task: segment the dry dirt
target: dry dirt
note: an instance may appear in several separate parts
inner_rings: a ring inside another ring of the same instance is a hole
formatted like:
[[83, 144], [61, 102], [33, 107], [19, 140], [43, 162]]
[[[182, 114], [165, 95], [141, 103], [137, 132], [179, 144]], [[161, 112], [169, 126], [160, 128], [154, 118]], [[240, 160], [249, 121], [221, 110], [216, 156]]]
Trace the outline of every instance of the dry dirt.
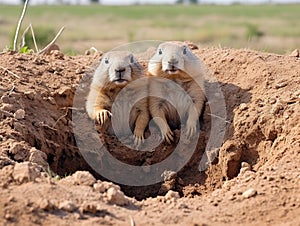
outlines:
[[[198, 166], [209, 137], [211, 117], [209, 104], [207, 104], [201, 120], [201, 130], [197, 147], [190, 161], [174, 176], [154, 185], [139, 187], [116, 185], [107, 181], [91, 168], [85, 161], [77, 147], [73, 132], [72, 111], [77, 111], [84, 116], [85, 111], [73, 107], [74, 94], [81, 80], [81, 88], [87, 88], [94, 62], [98, 61], [101, 54], [71, 57], [55, 51], [48, 55], [21, 54], [10, 52], [0, 54], [0, 178], [0, 225], [300, 225], [300, 62], [299, 55], [287, 56], [252, 51], [216, 48], [193, 49], [196, 55], [201, 58], [219, 82], [226, 101], [226, 133], [218, 157], [206, 171], [199, 173]], [[134, 165], [150, 165], [167, 157], [174, 148], [174, 145], [161, 144], [152, 152], [139, 152], [121, 146], [115, 137], [104, 137], [108, 142], [107, 148], [114, 156]], [[105, 157], [102, 161], [105, 167]]]

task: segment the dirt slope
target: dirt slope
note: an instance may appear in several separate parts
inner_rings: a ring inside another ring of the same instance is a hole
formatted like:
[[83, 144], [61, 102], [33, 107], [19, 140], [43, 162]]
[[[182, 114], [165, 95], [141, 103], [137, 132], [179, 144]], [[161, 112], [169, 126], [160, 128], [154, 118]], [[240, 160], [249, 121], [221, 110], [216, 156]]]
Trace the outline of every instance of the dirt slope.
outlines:
[[[300, 225], [300, 59], [295, 56], [284, 56], [247, 50], [211, 48], [207, 49], [195, 49], [194, 53], [201, 58], [218, 81], [226, 101], [226, 132], [219, 156], [205, 172], [199, 172], [198, 167], [210, 133], [211, 113], [208, 103], [201, 120], [202, 125], [197, 147], [192, 158], [183, 169], [178, 172], [175, 178], [150, 186], [136, 187], [117, 185], [107, 182], [85, 162], [77, 147], [73, 132], [72, 112], [77, 111], [73, 105], [74, 94], [81, 79], [81, 88], [85, 90], [89, 82], [94, 63], [99, 60], [101, 54], [85, 56], [68, 57], [56, 51], [49, 55], [23, 55], [10, 52], [0, 54], [0, 142], [0, 225], [129, 225], [133, 222], [138, 225]], [[154, 152], [137, 152], [121, 146], [113, 136], [108, 143], [115, 144], [109, 151], [116, 157], [123, 156], [123, 161], [136, 165], [149, 164], [161, 161], [175, 148], [162, 143]], [[84, 114], [83, 110], [79, 109], [80, 113]]]

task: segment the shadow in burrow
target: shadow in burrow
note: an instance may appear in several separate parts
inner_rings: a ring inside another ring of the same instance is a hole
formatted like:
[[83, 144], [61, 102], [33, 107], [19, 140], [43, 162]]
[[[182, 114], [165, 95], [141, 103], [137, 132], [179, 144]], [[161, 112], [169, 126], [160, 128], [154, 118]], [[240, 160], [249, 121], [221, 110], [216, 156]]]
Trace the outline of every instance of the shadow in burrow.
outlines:
[[[239, 107], [240, 104], [249, 102], [251, 98], [250, 92], [232, 84], [216, 82], [207, 82], [206, 86], [206, 90], [209, 100], [206, 104], [202, 115], [200, 118], [200, 132], [196, 147], [192, 155], [188, 151], [188, 160], [186, 164], [175, 173], [167, 176], [155, 171], [155, 167], [150, 169], [144, 166], [150, 166], [169, 158], [178, 143], [180, 132], [178, 129], [174, 130], [175, 136], [175, 143], [170, 145], [163, 142], [154, 150], [148, 151], [137, 151], [125, 146], [114, 136], [91, 133], [89, 129], [86, 130], [82, 128], [95, 128], [95, 124], [87, 119], [84, 109], [75, 107], [73, 111], [73, 116], [83, 119], [84, 125], [76, 125], [80, 127], [80, 138], [75, 140], [80, 147], [80, 154], [85, 157], [79, 161], [88, 162], [88, 168], [82, 168], [90, 170], [97, 178], [103, 179], [112, 178], [118, 180], [111, 180], [117, 183], [121, 181], [120, 185], [125, 193], [138, 199], [142, 199], [151, 196], [163, 195], [169, 190], [175, 190], [184, 196], [192, 196], [201, 194], [213, 190], [219, 186], [224, 178], [233, 178], [238, 174], [241, 161], [248, 161], [249, 156], [254, 159], [258, 156], [254, 153], [243, 153], [243, 147], [238, 143], [222, 149], [223, 154], [221, 163], [218, 155], [219, 147], [227, 141], [232, 139], [234, 133], [233, 120], [234, 115], [233, 110]], [[131, 165], [144, 167], [143, 173], [137, 175], [133, 169], [128, 171], [121, 167], [115, 165], [113, 158], [122, 162]], [[185, 145], [171, 161], [168, 165], [182, 165], [181, 159], [184, 158], [189, 147]], [[80, 97], [76, 101], [80, 106], [84, 106], [88, 85], [82, 85], [81, 94], [75, 96]], [[147, 173], [152, 177], [157, 177], [160, 182], [144, 186], [140, 185]], [[93, 143], [98, 144], [99, 136], [103, 142], [103, 147], [95, 147], [82, 148], [80, 142], [92, 144]], [[240, 156], [232, 161], [231, 159], [226, 159], [227, 154], [230, 154], [237, 151]], [[216, 91], [221, 89], [225, 104], [220, 104], [214, 99], [222, 99], [222, 96], [218, 95]], [[126, 177], [131, 181], [133, 180], [138, 186], [128, 185]], [[199, 164], [204, 161], [205, 168], [199, 171]], [[209, 138], [211, 143], [209, 149], [206, 149]], [[106, 176], [103, 177], [102, 171], [106, 171]], [[100, 151], [103, 148], [109, 152]], [[220, 140], [216, 143], [214, 139]], [[209, 163], [212, 165], [208, 168]], [[220, 116], [219, 112], [223, 112]], [[214, 128], [212, 132], [212, 125]]]

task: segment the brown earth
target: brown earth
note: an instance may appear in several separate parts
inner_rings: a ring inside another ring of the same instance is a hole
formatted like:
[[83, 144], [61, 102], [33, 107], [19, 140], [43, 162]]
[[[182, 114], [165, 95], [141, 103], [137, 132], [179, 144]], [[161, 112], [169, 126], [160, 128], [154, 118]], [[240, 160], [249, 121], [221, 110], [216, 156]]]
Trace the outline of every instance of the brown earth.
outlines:
[[[208, 102], [201, 120], [201, 128], [197, 146], [191, 159], [177, 174], [165, 178], [164, 182], [146, 186], [116, 185], [107, 181], [87, 163], [78, 149], [74, 135], [72, 118], [75, 114], [85, 117], [84, 109], [73, 105], [75, 90], [83, 97], [87, 90], [94, 66], [102, 54], [71, 57], [54, 50], [50, 55], [20, 54], [9, 52], [0, 54], [0, 92], [1, 96], [0, 109], [0, 225], [7, 225], [241, 225], [300, 225], [300, 56], [286, 56], [252, 51], [215, 48], [206, 49], [195, 49], [194, 53], [202, 59], [218, 81], [226, 101], [226, 133], [218, 156], [206, 171], [200, 172], [198, 167], [210, 134], [213, 114]], [[123, 146], [115, 137], [100, 136], [107, 142], [106, 147], [113, 156], [124, 162], [139, 166], [149, 166], [168, 157], [176, 145], [161, 144], [152, 151], [135, 151]], [[104, 157], [97, 155], [95, 159], [100, 158], [103, 167], [111, 167]], [[183, 158], [186, 153], [182, 149], [178, 155]], [[82, 135], [89, 133], [83, 126]], [[84, 103], [82, 97], [78, 103]]]

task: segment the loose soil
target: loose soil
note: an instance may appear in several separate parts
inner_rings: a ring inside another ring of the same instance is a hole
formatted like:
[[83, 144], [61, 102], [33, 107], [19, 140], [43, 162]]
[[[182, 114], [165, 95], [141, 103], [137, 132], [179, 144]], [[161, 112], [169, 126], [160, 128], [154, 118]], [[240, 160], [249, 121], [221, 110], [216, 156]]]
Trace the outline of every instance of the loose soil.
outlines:
[[[93, 71], [102, 54], [69, 57], [56, 50], [47, 55], [23, 54], [8, 52], [0, 54], [0, 181], [0, 225], [180, 225], [300, 225], [300, 63], [299, 54], [288, 56], [257, 52], [246, 49], [238, 50], [222, 48], [209, 48], [199, 49], [194, 45], [194, 53], [203, 60], [209, 70], [217, 80], [225, 98], [227, 118], [222, 118], [226, 125], [223, 143], [218, 152], [210, 152], [218, 155], [205, 171], [199, 171], [199, 164], [210, 136], [212, 118], [216, 116], [211, 111], [210, 102], [207, 102], [200, 122], [201, 128], [195, 151], [186, 165], [178, 172], [165, 177], [163, 182], [145, 186], [116, 185], [109, 182], [87, 163], [79, 149], [74, 134], [74, 114], [86, 117], [84, 109], [73, 105], [75, 92], [82, 98], [78, 101], [83, 106], [84, 100]], [[126, 163], [138, 166], [147, 166], [161, 161], [169, 156], [177, 145], [162, 143], [154, 150], [136, 151], [122, 145], [117, 138], [101, 134], [107, 149], [113, 156]], [[94, 158], [99, 160], [103, 167], [111, 167], [104, 156], [98, 155]], [[81, 134], [88, 134], [83, 126]], [[175, 130], [177, 140], [180, 132]], [[184, 156], [185, 151], [181, 150], [179, 154]]]

